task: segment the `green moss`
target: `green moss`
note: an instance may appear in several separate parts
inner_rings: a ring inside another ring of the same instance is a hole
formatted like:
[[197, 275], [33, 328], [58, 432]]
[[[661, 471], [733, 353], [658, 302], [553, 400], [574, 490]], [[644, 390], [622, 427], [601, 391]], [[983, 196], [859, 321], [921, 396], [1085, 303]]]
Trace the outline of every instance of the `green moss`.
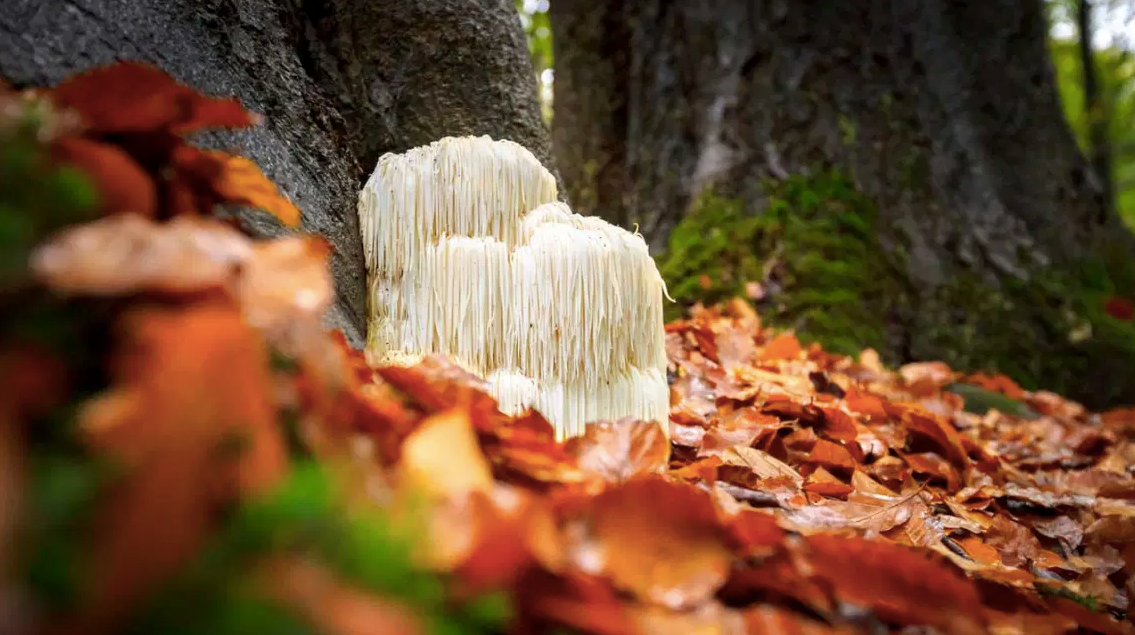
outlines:
[[[1075, 265], [1033, 270], [1026, 281], [1008, 277], [982, 277], [978, 272], [957, 268], [939, 289], [912, 289], [901, 240], [878, 222], [874, 205], [841, 173], [829, 170], [763, 184], [764, 209], [753, 209], [736, 199], [704, 193], [671, 235], [668, 251], [659, 258], [659, 267], [677, 304], [669, 306], [669, 320], [678, 317], [684, 308], [697, 301], [710, 304], [746, 293], [746, 282], [761, 282], [769, 296], [756, 304], [767, 323], [795, 329], [802, 340], [820, 342], [830, 351], [853, 355], [868, 347], [876, 349], [887, 363], [899, 364], [914, 360], [942, 360], [960, 371], [1004, 373], [1028, 389], [1044, 389], [1063, 394], [1098, 409], [1135, 401], [1135, 325], [1106, 314], [1107, 299], [1135, 294], [1135, 267], [1122, 246], [1097, 245], [1091, 259]], [[925, 176], [925, 162], [913, 153], [903, 163], [900, 181], [913, 188]]]
[[1135, 367], [1135, 325], [1106, 314], [1106, 301], [1117, 293], [1114, 280], [1123, 274], [1109, 273], [1110, 268], [1097, 257], [1067, 270], [1044, 269], [1035, 271], [1029, 281], [1008, 278], [999, 280], [996, 287], [972, 274], [958, 275], [921, 304], [919, 314], [924, 322], [915, 326], [916, 356], [940, 359], [960, 369], [1005, 373], [1027, 389], [1044, 389], [1063, 394], [1098, 408], [1131, 401], [1135, 391], [1129, 368]]
[[707, 192], [700, 197], [689, 214], [673, 231], [667, 253], [659, 261], [660, 270], [679, 306], [671, 308], [671, 316], [695, 301], [711, 303], [745, 293], [746, 282], [771, 282], [778, 288], [761, 307], [763, 317], [771, 323], [797, 329], [802, 340], [822, 342], [828, 349], [853, 355], [865, 347], [886, 348], [886, 317], [906, 294], [893, 270], [892, 258], [879, 245], [873, 203], [856, 189], [850, 178], [830, 169], [811, 176], [794, 175], [784, 181], [769, 181], [763, 185], [768, 204], [759, 214], [745, 209], [743, 203]]

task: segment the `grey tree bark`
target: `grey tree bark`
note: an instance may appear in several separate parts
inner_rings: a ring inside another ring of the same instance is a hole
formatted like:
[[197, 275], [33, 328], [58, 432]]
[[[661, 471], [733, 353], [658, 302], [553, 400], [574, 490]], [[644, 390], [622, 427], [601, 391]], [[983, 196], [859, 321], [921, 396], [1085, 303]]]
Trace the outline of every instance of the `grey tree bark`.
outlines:
[[[72, 73], [123, 58], [154, 63], [180, 80], [210, 94], [237, 96], [249, 109], [265, 115], [267, 124], [252, 130], [211, 135], [200, 140], [205, 145], [226, 147], [252, 158], [303, 211], [303, 229], [324, 234], [334, 245], [333, 269], [339, 298], [329, 317], [330, 326], [342, 329], [355, 347], [365, 342], [365, 277], [355, 209], [357, 193], [382, 153], [403, 151], [448, 135], [484, 135], [510, 139], [527, 147], [551, 169], [550, 142], [537, 103], [535, 80], [522, 28], [511, 0], [42, 0], [6, 0], [0, 4], [0, 75], [16, 86], [48, 86]], [[279, 233], [282, 228], [262, 220], [255, 228], [267, 236]]]
[[[737, 0], [608, 2], [601, 8], [584, 0], [554, 0], [551, 5], [555, 53], [554, 149], [571, 199], [578, 212], [597, 214], [624, 225], [637, 224], [656, 254], [664, 250], [671, 230], [706, 189], [742, 200], [753, 214], [768, 205], [763, 179], [779, 180], [831, 166], [845, 171], [877, 207], [876, 239], [883, 252], [901, 253], [903, 297], [887, 318], [883, 356], [893, 362], [938, 358], [974, 369], [989, 365], [996, 340], [1022, 339], [1013, 353], [1041, 385], [1064, 389], [1094, 405], [1135, 399], [1132, 359], [1121, 361], [1097, 340], [1070, 342], [1020, 297], [1013, 310], [983, 317], [975, 302], [958, 305], [958, 287], [974, 281], [1001, 295], [1016, 280], [1029, 288], [1038, 270], [1062, 270], [1099, 255], [1114, 263], [1135, 259], [1131, 237], [1105, 203], [1104, 194], [1064, 121], [1045, 46], [1046, 26], [1040, 0], [957, 2], [949, 0]], [[1065, 371], [1039, 357], [1044, 355], [1076, 360]]]

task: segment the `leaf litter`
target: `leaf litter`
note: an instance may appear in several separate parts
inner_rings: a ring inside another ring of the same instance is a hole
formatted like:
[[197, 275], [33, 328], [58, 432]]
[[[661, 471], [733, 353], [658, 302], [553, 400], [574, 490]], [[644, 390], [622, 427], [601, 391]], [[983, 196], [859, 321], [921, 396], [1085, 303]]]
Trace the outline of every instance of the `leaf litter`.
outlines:
[[[50, 297], [99, 303], [108, 339], [97, 364], [80, 367], [74, 349], [38, 348], [7, 333], [0, 340], [0, 386], [21, 386], [0, 410], [3, 553], [0, 599], [24, 598], [26, 632], [113, 633], [168, 613], [183, 632], [249, 632], [282, 628], [282, 613], [315, 632], [343, 634], [455, 632], [696, 633], [1131, 633], [1128, 604], [1135, 585], [1135, 409], [1095, 413], [1051, 393], [1025, 391], [1004, 376], [962, 374], [937, 361], [887, 369], [869, 349], [853, 359], [768, 328], [741, 298], [666, 325], [672, 404], [669, 422], [595, 421], [582, 436], [559, 444], [540, 413], [504, 416], [479, 381], [438, 356], [409, 368], [375, 368], [320, 322], [334, 295], [325, 240], [302, 234], [256, 240], [213, 210], [221, 202], [254, 205], [297, 227], [301, 214], [247, 159], [194, 149], [182, 135], [202, 127], [251, 125], [259, 120], [231, 101], [200, 96], [149, 66], [124, 63], [85, 73], [34, 95], [77, 114], [81, 125], [63, 126], [50, 157], [87, 173], [101, 195], [90, 219], [43, 238], [28, 265], [41, 290]], [[17, 539], [33, 553], [49, 538], [43, 505], [8, 504], [44, 496], [40, 464], [50, 455], [100, 475], [88, 512], [60, 544], [84, 564], [64, 609], [48, 601], [45, 583], [14, 565]], [[966, 409], [973, 390], [996, 393], [1020, 408]], [[73, 413], [67, 427], [43, 419], [52, 408]]]

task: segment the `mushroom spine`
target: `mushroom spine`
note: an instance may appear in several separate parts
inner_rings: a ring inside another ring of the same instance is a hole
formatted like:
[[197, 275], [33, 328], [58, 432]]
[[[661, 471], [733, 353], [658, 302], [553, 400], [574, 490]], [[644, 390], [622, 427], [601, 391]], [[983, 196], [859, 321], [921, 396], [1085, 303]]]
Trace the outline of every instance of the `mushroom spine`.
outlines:
[[375, 364], [405, 364], [427, 354], [443, 354], [486, 380], [502, 411], [513, 414], [535, 407], [555, 426], [559, 438], [581, 434], [589, 421], [630, 417], [659, 421], [666, 428], [669, 405], [662, 316], [665, 286], [642, 237], [597, 218], [577, 215], [557, 199], [555, 179], [528, 150], [513, 142], [482, 137], [448, 137], [402, 154], [384, 154], [359, 195], [358, 209], [368, 281], [367, 357]]

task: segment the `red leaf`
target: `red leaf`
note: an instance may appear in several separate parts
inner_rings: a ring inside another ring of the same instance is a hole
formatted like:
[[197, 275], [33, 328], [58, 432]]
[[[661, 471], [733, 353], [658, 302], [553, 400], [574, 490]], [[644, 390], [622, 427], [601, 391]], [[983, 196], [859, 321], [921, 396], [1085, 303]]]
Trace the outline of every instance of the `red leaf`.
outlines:
[[1135, 304], [1126, 298], [1110, 297], [1104, 302], [1104, 311], [1109, 315], [1119, 320], [1126, 321], [1131, 321], [1135, 316]]
[[206, 97], [179, 83], [164, 71], [143, 63], [128, 61], [94, 69], [68, 78], [49, 92], [56, 105], [76, 109], [89, 130], [98, 134], [159, 131], [186, 132], [209, 127], [245, 127], [255, 123], [255, 118], [244, 110], [237, 100]]
[[849, 604], [870, 608], [884, 621], [904, 625], [931, 625], [959, 635], [977, 635], [985, 633], [980, 598], [974, 585], [949, 564], [916, 550], [885, 542], [820, 534], [806, 537], [808, 560], [816, 578], [827, 582], [837, 599]]

